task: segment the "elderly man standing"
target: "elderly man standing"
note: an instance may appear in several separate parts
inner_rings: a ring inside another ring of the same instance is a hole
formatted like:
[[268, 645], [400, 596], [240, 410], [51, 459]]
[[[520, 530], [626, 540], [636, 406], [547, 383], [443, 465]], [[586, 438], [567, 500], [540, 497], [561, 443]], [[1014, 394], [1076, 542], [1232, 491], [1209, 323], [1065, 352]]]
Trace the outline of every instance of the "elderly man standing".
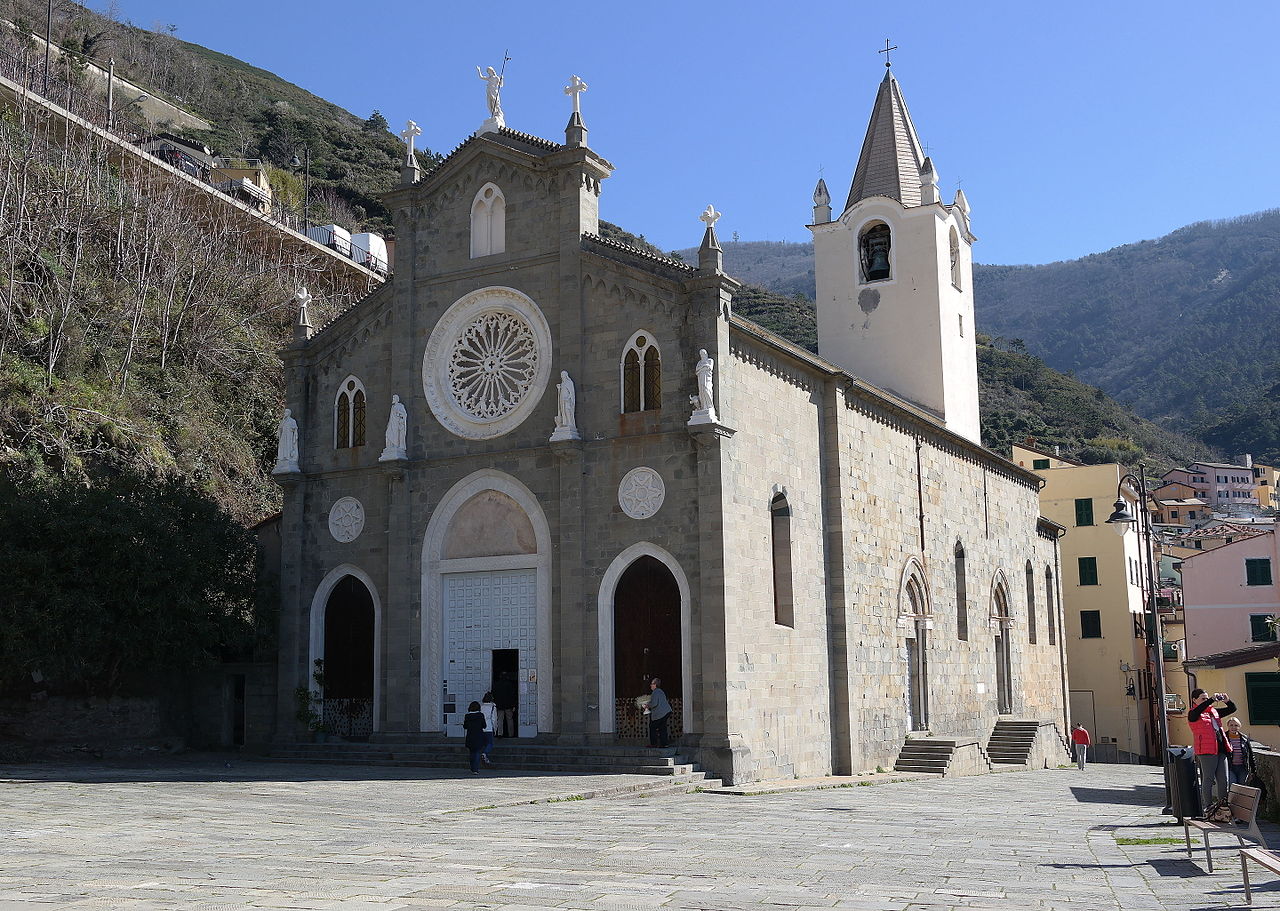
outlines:
[[649, 748], [665, 748], [668, 744], [668, 722], [672, 710], [669, 702], [664, 692], [661, 688], [661, 680], [655, 677], [651, 680], [650, 685], [651, 694], [649, 703], [645, 710], [649, 717]]

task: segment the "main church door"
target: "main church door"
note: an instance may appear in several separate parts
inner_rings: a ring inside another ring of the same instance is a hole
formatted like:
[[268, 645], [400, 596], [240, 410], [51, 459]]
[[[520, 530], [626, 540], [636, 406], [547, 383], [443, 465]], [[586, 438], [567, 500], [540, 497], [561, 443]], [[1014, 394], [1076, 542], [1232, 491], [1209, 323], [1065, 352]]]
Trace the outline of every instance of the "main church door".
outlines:
[[657, 676], [672, 706], [669, 733], [673, 739], [682, 733], [683, 692], [679, 585], [670, 570], [656, 558], [646, 555], [638, 558], [623, 572], [614, 593], [615, 730], [620, 738], [647, 738], [647, 717], [636, 707], [636, 697], [649, 694], [649, 681]]
[[367, 737], [373, 731], [373, 716], [375, 657], [375, 614], [372, 596], [362, 582], [353, 576], [347, 575], [340, 580], [329, 595], [324, 616], [323, 718], [326, 730], [349, 738]]

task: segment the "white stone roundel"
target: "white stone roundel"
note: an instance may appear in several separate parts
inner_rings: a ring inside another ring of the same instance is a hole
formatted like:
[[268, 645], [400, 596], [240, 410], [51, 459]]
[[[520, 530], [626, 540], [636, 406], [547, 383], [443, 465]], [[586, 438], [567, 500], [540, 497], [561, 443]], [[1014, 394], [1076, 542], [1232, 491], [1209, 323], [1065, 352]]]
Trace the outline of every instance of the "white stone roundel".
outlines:
[[634, 519], [644, 519], [653, 516], [661, 507], [665, 498], [665, 484], [656, 470], [648, 467], [638, 467], [627, 473], [620, 483], [618, 493], [619, 504], [626, 515]]
[[509, 287], [487, 287], [464, 295], [441, 316], [428, 341], [423, 363], [424, 390], [432, 412], [444, 427], [459, 437], [476, 440], [497, 437], [518, 427], [538, 404], [551, 375], [551, 334], [544, 315], [529, 297]]
[[360, 501], [352, 497], [343, 497], [334, 503], [329, 513], [328, 523], [330, 532], [334, 539], [342, 543], [348, 543], [355, 540], [362, 532], [365, 522], [365, 514], [363, 506]]

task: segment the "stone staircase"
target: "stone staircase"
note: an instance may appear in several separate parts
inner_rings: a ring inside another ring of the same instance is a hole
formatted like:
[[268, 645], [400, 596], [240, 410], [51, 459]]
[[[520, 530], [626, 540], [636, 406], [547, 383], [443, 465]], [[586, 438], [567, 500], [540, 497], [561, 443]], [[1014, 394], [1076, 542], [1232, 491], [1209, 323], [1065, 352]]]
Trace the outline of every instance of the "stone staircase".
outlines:
[[[719, 788], [723, 784], [680, 756], [677, 748], [649, 749], [640, 746], [563, 744], [532, 739], [498, 739], [491, 756], [493, 770], [587, 775], [618, 774], [654, 776], [655, 784], [684, 790]], [[470, 756], [460, 740], [426, 735], [402, 739], [376, 736], [368, 742], [329, 741], [325, 742], [283, 741], [274, 745], [267, 755], [271, 760], [322, 765], [353, 765], [387, 767], [410, 767], [467, 770]]]
[[944, 775], [950, 763], [957, 744], [954, 740], [928, 738], [911, 738], [906, 741], [894, 765], [894, 771], [932, 773]]
[[985, 750], [993, 764], [1027, 766], [1034, 746], [1039, 726], [1037, 721], [1002, 721], [997, 722]]

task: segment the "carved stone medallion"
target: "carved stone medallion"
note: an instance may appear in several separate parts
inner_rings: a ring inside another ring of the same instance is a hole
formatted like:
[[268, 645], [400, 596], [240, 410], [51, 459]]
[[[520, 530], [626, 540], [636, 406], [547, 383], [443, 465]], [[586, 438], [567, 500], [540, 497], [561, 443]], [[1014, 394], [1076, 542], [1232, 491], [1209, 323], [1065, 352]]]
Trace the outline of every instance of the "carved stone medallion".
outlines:
[[330, 510], [328, 522], [330, 532], [334, 539], [342, 543], [348, 543], [355, 540], [362, 532], [365, 522], [365, 514], [364, 509], [360, 501], [352, 497], [343, 497], [334, 503]]
[[451, 432], [466, 439], [487, 439], [505, 434], [520, 424], [538, 403], [550, 377], [551, 341], [547, 322], [533, 300], [513, 289], [494, 287], [471, 292], [452, 305], [437, 324], [427, 344], [423, 367], [424, 390], [434, 416]]
[[665, 484], [656, 470], [648, 467], [640, 467], [632, 470], [625, 475], [619, 486], [618, 495], [619, 503], [625, 514], [634, 519], [644, 519], [653, 516], [661, 507], [665, 498]]

